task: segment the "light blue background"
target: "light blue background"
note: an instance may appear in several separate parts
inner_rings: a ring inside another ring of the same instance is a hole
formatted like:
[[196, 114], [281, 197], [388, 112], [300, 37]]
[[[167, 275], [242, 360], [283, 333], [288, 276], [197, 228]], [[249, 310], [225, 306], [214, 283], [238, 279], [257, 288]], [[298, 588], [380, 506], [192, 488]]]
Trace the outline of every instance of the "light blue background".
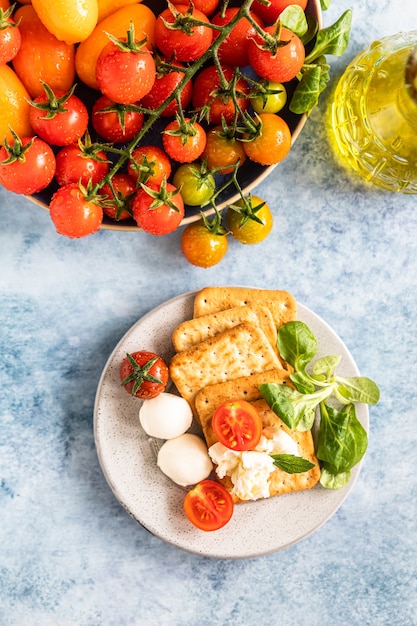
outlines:
[[[417, 25], [417, 5], [414, 0], [334, 0], [323, 21], [328, 26], [348, 7], [354, 10], [351, 43], [343, 59], [330, 58], [333, 80], [287, 159], [255, 191], [272, 205], [276, 221], [272, 235], [261, 246], [243, 246], [231, 240], [228, 254], [221, 264], [209, 270], [196, 269], [184, 260], [179, 249], [180, 231], [160, 240], [144, 234], [103, 231], [77, 242], [56, 235], [47, 213], [22, 198], [0, 189], [0, 287], [0, 378], [0, 624], [6, 626], [165, 626], [339, 625], [408, 626], [417, 624], [416, 362], [417, 358], [416, 198], [387, 193], [362, 183], [337, 166], [326, 139], [325, 114], [330, 92], [348, 61], [373, 40]], [[210, 284], [241, 284], [290, 290], [297, 299], [325, 319], [348, 345], [363, 374], [377, 380], [382, 392], [380, 404], [371, 410], [370, 448], [356, 486], [337, 513], [316, 533], [289, 549], [256, 559], [231, 561], [202, 558], [165, 544], [135, 523], [117, 502], [100, 471], [93, 440], [93, 403], [99, 376], [114, 345], [139, 317], [172, 296]]]

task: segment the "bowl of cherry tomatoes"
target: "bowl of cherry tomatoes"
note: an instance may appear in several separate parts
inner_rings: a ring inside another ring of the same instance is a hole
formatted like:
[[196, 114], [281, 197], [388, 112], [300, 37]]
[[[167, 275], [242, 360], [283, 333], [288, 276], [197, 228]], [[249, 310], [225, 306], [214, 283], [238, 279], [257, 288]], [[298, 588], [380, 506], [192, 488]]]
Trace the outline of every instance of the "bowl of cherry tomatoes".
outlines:
[[[221, 210], [242, 200], [285, 158], [306, 122], [306, 113], [291, 110], [291, 101], [307, 51], [300, 37], [279, 22], [281, 13], [290, 4], [303, 11], [308, 23], [321, 27], [320, 0], [230, 0], [223, 9], [220, 0], [170, 0], [117, 0], [90, 0], [98, 5], [98, 13], [92, 16], [92, 25], [78, 24], [75, 16], [70, 24], [49, 25], [54, 18], [44, 0], [18, 3], [9, 17], [19, 25], [22, 37], [20, 51], [7, 63], [23, 84], [32, 102], [24, 104], [32, 134], [50, 146], [43, 174], [50, 177], [40, 190], [33, 184], [25, 194], [40, 207], [49, 210], [57, 231], [68, 236], [81, 237], [101, 228], [130, 231], [140, 229], [159, 236]], [[75, 232], [68, 231], [63, 219], [74, 199], [96, 207], [89, 222]], [[72, 27], [89, 28], [89, 36], [71, 32]], [[24, 131], [10, 136], [7, 143], [18, 142]], [[27, 150], [24, 139], [19, 149]], [[32, 183], [37, 179], [32, 167]]]

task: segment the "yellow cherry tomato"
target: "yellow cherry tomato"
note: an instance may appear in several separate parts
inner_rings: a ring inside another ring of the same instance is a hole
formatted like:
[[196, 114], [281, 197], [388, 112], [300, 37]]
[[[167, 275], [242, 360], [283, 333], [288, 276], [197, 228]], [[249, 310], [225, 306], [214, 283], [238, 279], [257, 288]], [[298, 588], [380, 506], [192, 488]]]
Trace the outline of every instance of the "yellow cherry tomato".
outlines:
[[29, 120], [29, 112], [30, 106], [28, 100], [30, 100], [30, 96], [23, 84], [12, 68], [5, 64], [0, 64], [0, 71], [0, 145], [4, 145], [4, 140], [10, 141], [12, 137], [10, 130], [10, 126], [18, 136], [22, 138], [33, 135], [33, 132]]
[[97, 59], [101, 51], [109, 41], [106, 32], [118, 38], [125, 38], [131, 22], [133, 22], [135, 33], [135, 38], [142, 39], [147, 35], [149, 47], [154, 43], [154, 30], [156, 18], [153, 12], [147, 6], [137, 3], [135, 4], [123, 7], [110, 15], [98, 24], [91, 35], [79, 45], [76, 52], [75, 63], [76, 71], [80, 79], [86, 84], [94, 89], [98, 89], [95, 73]]
[[113, 13], [119, 9], [125, 6], [133, 4], [137, 4], [139, 0], [97, 0], [98, 4], [98, 22], [100, 22], [109, 15]]
[[264, 240], [271, 232], [273, 225], [273, 218], [271, 210], [267, 203], [257, 196], [250, 195], [246, 199], [246, 204], [242, 199], [233, 204], [240, 207], [240, 211], [229, 208], [227, 212], [227, 225], [234, 238], [244, 244], [257, 244]]
[[31, 0], [34, 8], [45, 27], [60, 40], [70, 44], [84, 41], [93, 31], [97, 24], [98, 16], [98, 7], [97, 0]]
[[68, 91], [73, 84], [75, 76], [75, 46], [58, 40], [53, 34], [48, 31], [39, 18], [34, 8], [30, 5], [19, 7], [14, 16], [15, 21], [20, 20], [21, 45], [19, 51], [12, 61], [13, 68], [25, 86], [32, 98], [45, 93], [40, 80], [44, 81], [53, 89]]

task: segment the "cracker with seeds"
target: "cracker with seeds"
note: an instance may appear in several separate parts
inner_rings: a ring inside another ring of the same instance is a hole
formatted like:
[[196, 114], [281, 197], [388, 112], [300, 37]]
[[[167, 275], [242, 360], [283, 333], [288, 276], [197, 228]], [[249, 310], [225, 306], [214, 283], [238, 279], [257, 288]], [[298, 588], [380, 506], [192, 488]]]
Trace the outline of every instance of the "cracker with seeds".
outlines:
[[195, 408], [195, 397], [198, 391], [208, 385], [235, 379], [244, 376], [270, 369], [280, 369], [280, 362], [276, 353], [270, 344], [264, 332], [258, 326], [245, 322], [205, 340], [190, 348], [174, 355], [169, 364], [170, 375], [179, 392], [189, 403], [197, 420], [198, 418]]
[[[261, 416], [263, 427], [277, 427], [283, 429], [297, 444], [300, 456], [315, 464], [314, 468], [306, 472], [294, 474], [290, 474], [278, 468], [269, 476], [269, 495], [272, 496], [309, 489], [313, 487], [318, 481], [320, 476], [319, 464], [315, 454], [313, 438], [311, 431], [290, 430], [270, 408], [259, 392], [259, 385], [263, 383], [272, 382], [291, 384], [288, 374], [280, 370], [274, 370], [235, 380], [207, 386], [198, 393], [195, 400], [196, 407], [208, 448], [218, 440], [211, 426], [211, 418], [216, 408], [225, 401], [243, 399], [251, 402]], [[229, 476], [224, 476], [220, 481], [230, 492], [233, 488], [233, 484]], [[234, 502], [240, 502], [239, 498], [232, 494]]]
[[282, 290], [272, 290], [242, 287], [205, 287], [196, 294], [194, 302], [194, 317], [198, 317], [219, 311], [240, 306], [262, 305], [270, 309], [277, 330], [283, 324], [296, 319], [297, 309], [296, 300], [289, 292]]
[[177, 326], [174, 330], [172, 335], [172, 339], [175, 350], [178, 352], [188, 349], [201, 342], [241, 323], [248, 322], [260, 326], [265, 333], [274, 350], [276, 350], [277, 333], [271, 312], [267, 307], [259, 306], [240, 306], [225, 310], [208, 314], [200, 317], [185, 321]]

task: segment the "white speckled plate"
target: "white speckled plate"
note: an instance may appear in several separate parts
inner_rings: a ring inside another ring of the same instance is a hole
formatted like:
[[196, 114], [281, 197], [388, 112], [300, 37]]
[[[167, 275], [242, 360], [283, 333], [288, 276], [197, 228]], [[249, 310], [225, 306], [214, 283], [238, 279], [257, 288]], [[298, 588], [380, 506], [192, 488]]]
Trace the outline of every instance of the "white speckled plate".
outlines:
[[[335, 491], [326, 490], [319, 485], [310, 490], [237, 505], [232, 519], [224, 528], [207, 534], [194, 528], [186, 518], [182, 507], [185, 490], [171, 482], [156, 466], [155, 445], [141, 428], [138, 417], [141, 401], [130, 396], [120, 385], [119, 372], [120, 364], [126, 353], [141, 349], [147, 349], [159, 354], [168, 362], [174, 352], [171, 341], [172, 330], [181, 322], [192, 317], [193, 303], [195, 292], [188, 292], [163, 303], [136, 322], [115, 347], [104, 369], [98, 386], [94, 414], [95, 441], [102, 470], [114, 494], [130, 515], [149, 531], [163, 540], [180, 548], [203, 556], [221, 558], [245, 558], [259, 556], [283, 549], [305, 538], [321, 527], [338, 509], [352, 488], [360, 470], [360, 464], [353, 469], [350, 482], [344, 489]], [[307, 308], [298, 304], [298, 317], [312, 329], [318, 341], [319, 351], [317, 356], [341, 354], [342, 358], [338, 371], [341, 375], [352, 376], [359, 375], [358, 369], [348, 349], [332, 329], [320, 318]], [[369, 417], [366, 405], [357, 405], [357, 416], [367, 431], [369, 427]]]

